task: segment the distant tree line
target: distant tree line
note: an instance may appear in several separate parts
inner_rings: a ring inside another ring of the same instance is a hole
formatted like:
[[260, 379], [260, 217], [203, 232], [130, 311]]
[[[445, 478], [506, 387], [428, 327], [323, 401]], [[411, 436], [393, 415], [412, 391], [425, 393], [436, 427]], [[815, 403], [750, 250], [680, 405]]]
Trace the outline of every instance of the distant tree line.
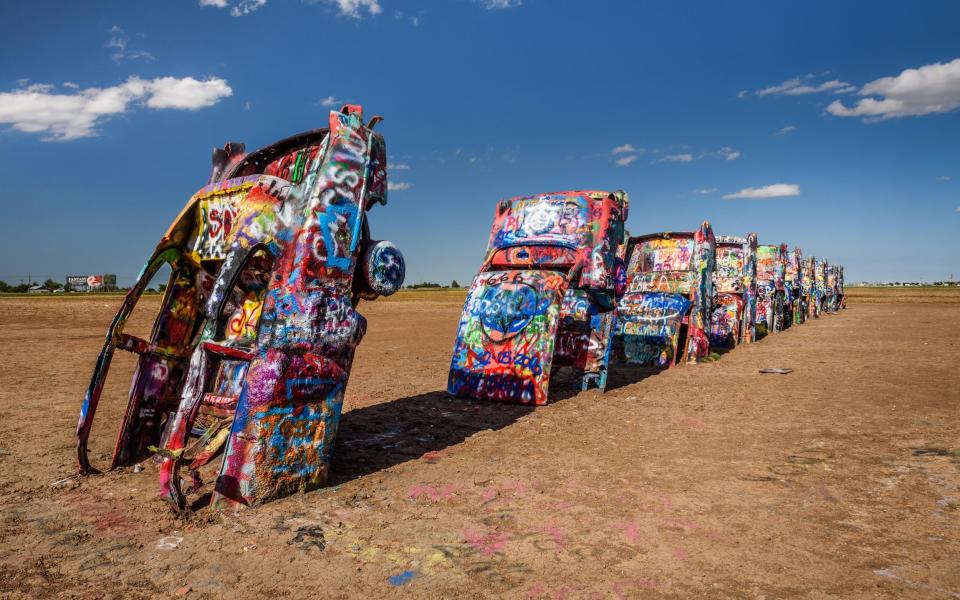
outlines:
[[429, 282], [424, 282], [413, 284], [407, 285], [405, 289], [455, 289], [461, 287], [459, 283], [454, 279], [449, 286], [445, 286], [441, 284], [437, 283]]

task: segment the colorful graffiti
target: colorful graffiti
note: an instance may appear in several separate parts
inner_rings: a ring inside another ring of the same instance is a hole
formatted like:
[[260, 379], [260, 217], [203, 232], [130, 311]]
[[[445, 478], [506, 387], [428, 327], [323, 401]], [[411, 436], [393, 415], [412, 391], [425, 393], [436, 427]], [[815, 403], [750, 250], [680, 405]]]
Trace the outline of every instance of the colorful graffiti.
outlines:
[[786, 305], [784, 318], [785, 326], [793, 324], [802, 324], [806, 316], [805, 297], [803, 293], [804, 284], [803, 277], [803, 261], [801, 248], [796, 247], [791, 251], [787, 251], [785, 257], [785, 271], [784, 284]]
[[[256, 505], [294, 492], [312, 489], [325, 482], [354, 351], [366, 331], [366, 321], [356, 310], [357, 301], [394, 293], [402, 284], [405, 270], [402, 256], [391, 243], [371, 241], [366, 213], [375, 203], [386, 203], [386, 150], [381, 136], [372, 132], [377, 116], [364, 126], [361, 107], [349, 105], [329, 116], [329, 128], [306, 132], [247, 155], [239, 143], [214, 151], [212, 182], [193, 196], [146, 266], [109, 331], [78, 424], [78, 455], [82, 472], [95, 472], [86, 455], [86, 440], [113, 351], [118, 347], [141, 353], [140, 380], [135, 382], [111, 468], [141, 460], [154, 451], [160, 463], [160, 495], [179, 508], [186, 506], [178, 471], [186, 465], [196, 486], [200, 479], [198, 469], [217, 456], [223, 456], [211, 501], [215, 506]], [[155, 272], [164, 263], [172, 264], [174, 273], [150, 342], [121, 333], [125, 319]]]
[[623, 238], [629, 200], [624, 192], [570, 191], [514, 198], [498, 204], [484, 263], [471, 286], [459, 324], [448, 382], [449, 393], [459, 396], [535, 404], [547, 403], [551, 371], [556, 367], [571, 366], [581, 371], [581, 386], [605, 388], [616, 296], [623, 291], [624, 269], [618, 255]]
[[711, 347], [731, 349], [740, 343], [750, 343], [755, 341], [756, 279], [756, 234], [751, 233], [747, 237], [725, 236], [717, 236], [716, 267], [714, 274], [715, 299], [711, 318], [709, 333]]
[[681, 233], [668, 232], [629, 238], [626, 292], [618, 304], [617, 321], [614, 331], [617, 356], [626, 362], [667, 368], [683, 361], [695, 364], [708, 355], [710, 346], [708, 331], [712, 313], [716, 242], [708, 221], [695, 232]]
[[784, 329], [784, 317], [786, 306], [785, 276], [787, 247], [785, 243], [781, 245], [758, 245], [757, 250], [757, 294], [756, 327], [758, 335], [767, 335], [771, 333], [776, 333]]

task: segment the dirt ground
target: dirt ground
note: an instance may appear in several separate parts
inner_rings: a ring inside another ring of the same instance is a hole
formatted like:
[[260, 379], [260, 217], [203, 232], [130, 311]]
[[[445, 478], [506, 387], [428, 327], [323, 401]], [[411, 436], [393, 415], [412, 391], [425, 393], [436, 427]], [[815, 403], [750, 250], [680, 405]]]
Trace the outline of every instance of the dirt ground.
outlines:
[[[433, 597], [587, 598], [684, 597], [735, 598], [960, 598], [960, 293], [852, 292], [848, 309], [727, 353], [715, 362], [658, 373], [616, 368], [606, 394], [574, 392], [568, 377], [551, 392], [560, 401], [540, 409], [451, 399], [443, 393], [462, 293], [409, 293], [360, 307], [370, 322], [350, 379], [330, 487], [232, 515], [205, 510], [178, 516], [157, 498], [155, 467], [75, 479], [74, 430], [84, 390], [118, 298], [0, 298], [0, 597]], [[132, 362], [126, 356], [116, 364], [95, 428], [91, 455], [102, 464], [113, 441]], [[137, 313], [127, 331], [144, 333], [152, 314]], [[759, 374], [761, 367], [792, 367], [789, 375]]]

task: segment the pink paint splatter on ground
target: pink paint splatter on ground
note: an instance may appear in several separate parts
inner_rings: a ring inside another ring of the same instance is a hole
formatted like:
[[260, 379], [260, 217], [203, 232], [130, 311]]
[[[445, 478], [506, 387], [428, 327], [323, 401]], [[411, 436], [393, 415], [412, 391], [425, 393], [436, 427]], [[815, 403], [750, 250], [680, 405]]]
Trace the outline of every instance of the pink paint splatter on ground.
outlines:
[[504, 549], [509, 539], [505, 533], [495, 531], [486, 533], [482, 533], [471, 530], [464, 530], [464, 537], [467, 544], [481, 551], [483, 555], [490, 556]]
[[543, 527], [543, 531], [552, 538], [555, 544], [558, 549], [566, 549], [566, 534], [556, 526], [548, 525]]
[[672, 552], [674, 557], [675, 558], [680, 561], [685, 561], [689, 559], [689, 553], [684, 549], [680, 547], [675, 547]]
[[637, 544], [639, 535], [639, 529], [637, 525], [633, 523], [623, 523], [620, 525], [623, 530], [624, 534], [628, 541], [632, 544]]
[[491, 501], [498, 496], [499, 492], [496, 488], [488, 488], [483, 491], [481, 497], [482, 503], [486, 503]]
[[420, 484], [411, 486], [409, 490], [409, 498], [416, 499], [421, 497], [425, 497], [434, 502], [444, 499], [449, 499], [453, 498], [455, 491], [455, 486], [449, 484], [438, 487]]
[[562, 500], [553, 504], [551, 507], [554, 510], [564, 510], [572, 506], [573, 506], [573, 502]]

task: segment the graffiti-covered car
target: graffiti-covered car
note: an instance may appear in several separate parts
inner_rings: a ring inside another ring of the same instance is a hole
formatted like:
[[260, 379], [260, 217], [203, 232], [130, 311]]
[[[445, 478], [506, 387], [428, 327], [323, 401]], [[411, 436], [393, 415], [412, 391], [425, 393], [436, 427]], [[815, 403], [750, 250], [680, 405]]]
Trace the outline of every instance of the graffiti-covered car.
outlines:
[[[194, 194], [151, 256], [110, 327], [83, 405], [78, 426], [78, 458], [82, 472], [96, 472], [87, 457], [87, 440], [113, 353], [118, 349], [138, 353], [139, 362], [110, 468], [133, 464], [153, 454], [160, 465], [160, 495], [181, 509], [186, 504], [180, 481], [180, 468], [188, 468], [195, 492], [202, 484], [198, 470], [221, 456], [211, 502], [219, 506], [254, 505], [324, 484], [354, 350], [366, 331], [366, 320], [356, 310], [357, 301], [393, 293], [403, 284], [404, 259], [391, 243], [371, 240], [367, 210], [387, 200], [385, 143], [372, 129], [379, 117], [364, 125], [360, 106], [348, 105], [329, 115], [329, 127], [299, 134], [248, 154], [242, 144], [231, 143], [214, 152], [211, 182]], [[158, 268], [168, 263], [173, 271], [149, 341], [123, 333], [125, 321]]]
[[841, 264], [836, 267], [836, 303], [838, 309], [845, 309], [846, 307], [844, 285], [844, 268]]
[[827, 313], [832, 299], [832, 292], [828, 285], [828, 275], [829, 265], [827, 260], [821, 259], [815, 263], [814, 286], [816, 291], [817, 301], [817, 317]]
[[715, 299], [714, 299], [709, 331], [710, 347], [731, 349], [740, 343], [749, 343], [755, 341], [756, 285], [756, 258], [757, 236], [754, 232], [745, 237], [731, 236], [717, 236], [715, 266], [713, 277]]
[[618, 256], [628, 210], [628, 197], [623, 191], [565, 191], [512, 198], [498, 203], [483, 265], [470, 287], [458, 328], [448, 381], [448, 392], [456, 396], [535, 404], [547, 404], [551, 369], [569, 365], [582, 371], [582, 387], [605, 387], [616, 300], [624, 285], [624, 265]]
[[826, 271], [827, 307], [827, 311], [831, 313], [836, 313], [843, 307], [842, 284], [842, 267], [832, 264], [827, 266]]
[[786, 306], [785, 281], [786, 260], [787, 246], [783, 245], [758, 245], [757, 250], [757, 280], [758, 296], [756, 316], [756, 326], [758, 335], [765, 335], [782, 331], [784, 327], [784, 318]]
[[816, 268], [817, 262], [816, 257], [812, 256], [803, 260], [802, 265], [803, 274], [802, 277], [802, 292], [804, 300], [804, 306], [806, 310], [806, 319], [815, 318], [819, 318], [819, 295], [816, 284]]
[[707, 330], [710, 323], [716, 246], [715, 238], [709, 223], [705, 221], [696, 232], [664, 232], [629, 238], [627, 250], [627, 288], [618, 305], [615, 344], [617, 358], [628, 363], [666, 368], [685, 362], [694, 363], [709, 355], [709, 341]]
[[805, 298], [803, 292], [804, 283], [803, 278], [803, 257], [801, 247], [794, 247], [793, 251], [788, 249], [785, 256], [785, 272], [784, 279], [785, 301], [786, 302], [784, 320], [786, 328], [792, 324], [802, 324], [805, 320], [806, 313]]

